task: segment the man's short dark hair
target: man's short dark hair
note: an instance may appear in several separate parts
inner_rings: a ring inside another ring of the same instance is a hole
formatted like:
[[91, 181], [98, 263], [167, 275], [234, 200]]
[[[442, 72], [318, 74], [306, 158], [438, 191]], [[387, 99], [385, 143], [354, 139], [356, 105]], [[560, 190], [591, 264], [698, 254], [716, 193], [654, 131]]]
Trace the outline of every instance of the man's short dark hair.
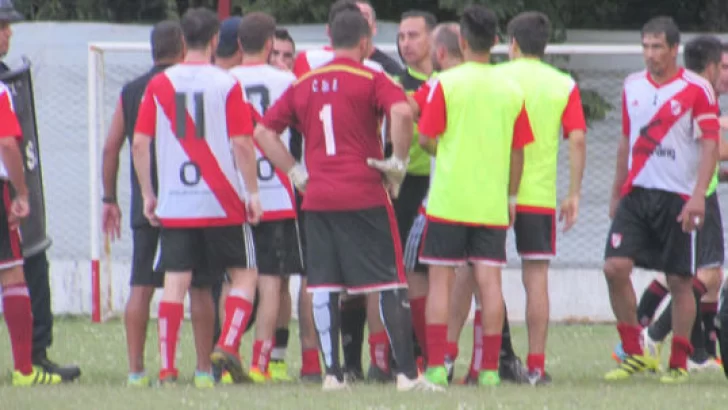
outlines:
[[333, 48], [345, 49], [352, 48], [358, 45], [362, 38], [367, 37], [371, 37], [371, 30], [367, 21], [358, 9], [356, 11], [352, 10], [347, 10], [337, 13], [329, 29]]
[[544, 55], [546, 46], [551, 35], [551, 24], [549, 19], [544, 13], [532, 11], [521, 13], [511, 20], [507, 28], [508, 36], [516, 41], [523, 54], [531, 56], [536, 56], [541, 57]]
[[336, 15], [341, 12], [347, 10], [361, 12], [355, 0], [337, 0], [330, 8], [328, 19], [328, 25], [331, 26]]
[[671, 16], [659, 16], [651, 19], [644, 25], [641, 31], [641, 35], [643, 38], [646, 34], [655, 35], [664, 34], [668, 46], [672, 47], [678, 45], [680, 42], [680, 32], [676, 23]]
[[497, 17], [494, 12], [485, 6], [477, 5], [472, 5], [465, 8], [461, 18], [461, 35], [467, 42], [470, 48], [477, 53], [485, 53], [490, 51], [494, 44], [497, 33]]
[[728, 42], [724, 42], [723, 44], [722, 42], [722, 52], [724, 53], [728, 53]]
[[722, 57], [722, 44], [718, 38], [710, 35], [702, 35], [691, 40], [685, 44], [683, 55], [685, 67], [697, 73], [701, 73], [711, 64], [720, 64]]
[[275, 31], [275, 39], [283, 41], [287, 41], [292, 43], [295, 50], [295, 42], [294, 40], [287, 29], [281, 28], [277, 28]]
[[446, 49], [449, 55], [458, 58], [462, 58], [462, 53], [459, 42], [459, 32], [458, 34], [459, 27], [458, 23], [452, 22], [445, 23], [442, 23], [436, 26], [435, 33], [433, 41], [436, 46], [444, 46]]
[[242, 48], [245, 53], [257, 53], [263, 50], [267, 41], [272, 39], [275, 35], [276, 29], [276, 21], [271, 15], [261, 12], [251, 12], [244, 16], [240, 24], [238, 31], [238, 36]]
[[177, 21], [169, 20], [165, 20], [156, 24], [151, 31], [150, 39], [153, 61], [158, 61], [170, 59], [177, 57], [183, 52], [184, 45], [182, 29], [180, 25]]
[[437, 24], [437, 20], [434, 14], [426, 11], [416, 10], [408, 10], [401, 15], [401, 21], [409, 18], [422, 18], [426, 25], [427, 30], [431, 31], [435, 28]]
[[218, 33], [220, 25], [219, 19], [215, 13], [208, 9], [200, 7], [201, 8], [191, 8], [186, 11], [181, 20], [181, 25], [187, 47], [191, 49], [200, 49], [205, 48]]

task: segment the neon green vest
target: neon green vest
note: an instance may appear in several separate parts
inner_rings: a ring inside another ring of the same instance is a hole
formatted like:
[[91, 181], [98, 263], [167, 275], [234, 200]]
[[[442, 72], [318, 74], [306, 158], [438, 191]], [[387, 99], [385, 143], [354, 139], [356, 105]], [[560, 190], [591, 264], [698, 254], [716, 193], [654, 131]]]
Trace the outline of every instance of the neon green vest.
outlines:
[[439, 139], [434, 172], [427, 207], [427, 215], [452, 222], [505, 227], [509, 224], [508, 205], [508, 195], [510, 156], [515, 122], [523, 107], [523, 94], [516, 82], [509, 78], [505, 71], [493, 65], [468, 62], [438, 74], [438, 80], [443, 90], [446, 106], [446, 129]]
[[[407, 172], [414, 175], [426, 176], [430, 174], [430, 157], [428, 153], [422, 149], [419, 143], [417, 128], [415, 123], [413, 138], [411, 146], [409, 150], [409, 162]], [[408, 94], [412, 94], [423, 84], [428, 80], [427, 75], [416, 71], [407, 66], [406, 72], [397, 79]]]

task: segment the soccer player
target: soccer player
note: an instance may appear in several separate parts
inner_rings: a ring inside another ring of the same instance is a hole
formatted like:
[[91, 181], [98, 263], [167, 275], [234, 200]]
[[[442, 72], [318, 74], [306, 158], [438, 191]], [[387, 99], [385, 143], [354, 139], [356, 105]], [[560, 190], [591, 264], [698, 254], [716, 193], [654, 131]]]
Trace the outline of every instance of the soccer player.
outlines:
[[242, 51], [238, 42], [238, 38], [237, 34], [242, 18], [238, 16], [233, 16], [226, 19], [220, 24], [219, 39], [217, 47], [215, 51], [214, 63], [223, 69], [228, 70], [240, 64], [242, 60]]
[[[285, 367], [274, 372], [269, 367], [273, 347], [278, 343], [279, 333], [276, 329], [282, 293], [289, 294], [288, 281], [283, 282], [283, 278], [303, 271], [302, 253], [299, 238], [299, 227], [296, 218], [296, 199], [293, 187], [288, 177], [273, 166], [267, 158], [257, 151], [257, 175], [263, 212], [262, 222], [254, 228], [259, 275], [258, 286], [260, 298], [251, 368], [249, 374], [254, 382], [277, 381], [290, 381]], [[231, 73], [244, 85], [244, 90], [255, 111], [254, 116], [260, 118], [295, 80], [293, 74], [266, 64], [273, 46], [276, 29], [274, 18], [264, 13], [252, 12], [244, 17], [239, 28], [239, 40], [243, 53], [243, 64], [232, 69]], [[302, 363], [301, 376], [305, 379], [316, 378], [320, 381], [321, 370], [309, 296], [308, 305], [303, 299], [299, 322], [302, 346]], [[287, 146], [290, 134], [286, 131], [282, 137]], [[305, 278], [301, 279], [305, 290]], [[308, 295], [304, 292], [304, 300]]]
[[[621, 380], [641, 371], [657, 369], [660, 360], [640, 343], [641, 328], [637, 318], [637, 304], [630, 276], [635, 261], [645, 268], [665, 272], [672, 297], [673, 336], [669, 370], [660, 380], [666, 383], [682, 382], [687, 379], [687, 360], [693, 350], [689, 339], [696, 313], [696, 300], [693, 294], [693, 280], [700, 251], [696, 242], [696, 229], [700, 229], [706, 217], [706, 195], [717, 162], [719, 131], [717, 98], [709, 81], [676, 65], [680, 36], [677, 26], [670, 17], [656, 17], [647, 22], [642, 30], [642, 42], [647, 70], [630, 75], [625, 81], [623, 96], [623, 136], [620, 140], [610, 213], [613, 218], [607, 239], [604, 270], [619, 333], [626, 356], [619, 366], [605, 375], [606, 380]], [[656, 257], [638, 261], [647, 252]]]
[[[331, 62], [301, 77], [270, 109], [256, 129], [255, 139], [274, 165], [287, 173], [295, 185], [304, 192], [304, 229], [308, 246], [306, 257], [308, 288], [313, 294], [314, 317], [326, 369], [323, 390], [335, 390], [347, 387], [339, 357], [339, 292], [360, 293], [379, 293], [382, 315], [398, 366], [397, 390], [432, 390], [436, 388], [418, 376], [413, 352], [411, 320], [407, 302], [406, 285], [392, 206], [380, 173], [367, 163], [384, 170], [385, 183], [395, 192], [404, 174], [407, 152], [412, 134], [412, 114], [403, 91], [385, 73], [367, 68], [361, 63], [371, 46], [371, 30], [359, 10], [346, 10], [338, 13], [329, 26], [335, 57]], [[293, 124], [299, 125], [306, 139], [305, 156], [310, 175], [287, 151], [277, 135]], [[386, 112], [391, 117], [395, 156], [384, 160], [381, 140], [378, 135], [379, 117]]]
[[564, 233], [572, 228], [577, 219], [586, 155], [585, 133], [586, 125], [578, 86], [569, 75], [542, 61], [551, 32], [551, 25], [547, 16], [539, 12], [525, 12], [518, 15], [508, 24], [509, 54], [512, 61], [503, 65], [525, 92], [526, 107], [534, 136], [534, 143], [525, 148], [523, 173], [517, 199], [514, 229], [517, 250], [522, 260], [522, 279], [526, 293], [526, 316], [529, 352], [526, 363], [531, 384], [549, 383], [551, 378], [545, 371], [545, 355], [549, 316], [548, 271], [550, 259], [556, 254], [556, 211], [557, 199], [556, 180], [560, 131], [569, 142], [570, 181], [567, 195], [561, 204], [559, 218], [563, 223]]
[[293, 68], [295, 53], [295, 43], [288, 30], [281, 28], [277, 28], [275, 34], [274, 44], [270, 56], [269, 63], [274, 66], [282, 70], [291, 71]]
[[[221, 336], [211, 356], [212, 362], [230, 372], [233, 382], [240, 383], [248, 377], [238, 356], [240, 340], [251, 314], [257, 276], [253, 241], [248, 222], [257, 223], [261, 213], [255, 166], [255, 152], [252, 138], [252, 117], [239, 82], [225, 71], [209, 63], [216, 48], [219, 23], [214, 12], [202, 8], [188, 10], [180, 20], [188, 53], [183, 63], [175, 65], [154, 77], [149, 83], [140, 107], [132, 146], [134, 165], [143, 197], [143, 212], [153, 226], [161, 226], [158, 258], [160, 270], [165, 272], [164, 289], [158, 315], [159, 342], [162, 359], [160, 380], [163, 384], [177, 380], [176, 351], [183, 315], [183, 300], [194, 274], [220, 277], [215, 273], [227, 271], [231, 279], [231, 290], [225, 301], [225, 319]], [[215, 385], [210, 362], [199, 356], [195, 379], [207, 380], [203, 388]], [[159, 202], [152, 186], [150, 144], [155, 143], [155, 156], [159, 177]], [[242, 181], [247, 189], [246, 205], [243, 201]]]
[[429, 289], [426, 309], [428, 366], [425, 377], [437, 385], [448, 385], [448, 372], [444, 365], [447, 340], [447, 325], [451, 284], [457, 266], [472, 262], [483, 311], [483, 358], [479, 381], [480, 385], [496, 385], [500, 383], [498, 372], [504, 309], [501, 287], [501, 268], [506, 261], [505, 249], [506, 233], [515, 216], [515, 201], [520, 182], [523, 165], [523, 148], [534, 140], [524, 105], [524, 95], [520, 88], [502, 68], [490, 66], [490, 51], [496, 38], [497, 18], [492, 11], [482, 6], [469, 6], [463, 13], [460, 24], [464, 63], [439, 75], [432, 87], [419, 121], [420, 144], [431, 147], [431, 139], [437, 138], [437, 152], [435, 170], [426, 208], [427, 222], [419, 261], [429, 265]]

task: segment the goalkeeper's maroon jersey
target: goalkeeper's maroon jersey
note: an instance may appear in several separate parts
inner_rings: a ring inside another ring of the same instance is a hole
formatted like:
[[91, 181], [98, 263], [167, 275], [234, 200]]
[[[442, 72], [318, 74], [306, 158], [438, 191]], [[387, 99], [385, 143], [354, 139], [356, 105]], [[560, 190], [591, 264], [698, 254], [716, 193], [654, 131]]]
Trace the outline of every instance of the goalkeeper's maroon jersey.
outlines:
[[339, 210], [357, 210], [386, 205], [389, 199], [383, 185], [381, 172], [367, 166], [367, 158], [383, 158], [382, 142], [378, 134], [379, 120], [395, 103], [407, 101], [404, 91], [381, 71], [376, 71], [348, 58], [335, 58], [331, 62], [300, 77], [269, 110], [261, 121], [263, 125], [279, 133], [292, 126], [301, 131], [305, 137], [305, 157], [310, 179], [304, 196], [303, 209], [314, 211]]

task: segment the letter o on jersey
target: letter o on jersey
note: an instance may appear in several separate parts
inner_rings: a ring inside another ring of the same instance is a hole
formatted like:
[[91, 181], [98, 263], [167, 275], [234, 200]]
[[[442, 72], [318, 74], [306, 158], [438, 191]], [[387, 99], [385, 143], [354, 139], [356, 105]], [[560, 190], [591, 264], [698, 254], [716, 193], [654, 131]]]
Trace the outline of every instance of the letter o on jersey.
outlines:
[[200, 182], [201, 178], [201, 171], [199, 166], [195, 163], [191, 161], [185, 161], [180, 168], [180, 181], [186, 186], [195, 186]]

